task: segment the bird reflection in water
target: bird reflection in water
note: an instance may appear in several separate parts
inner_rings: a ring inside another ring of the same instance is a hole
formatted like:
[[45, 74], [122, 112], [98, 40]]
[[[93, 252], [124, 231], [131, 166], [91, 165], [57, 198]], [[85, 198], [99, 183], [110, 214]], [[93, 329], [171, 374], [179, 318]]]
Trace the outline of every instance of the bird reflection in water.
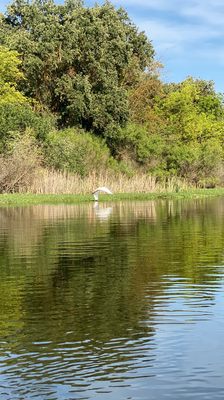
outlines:
[[110, 216], [112, 212], [113, 208], [114, 207], [107, 207], [99, 206], [99, 203], [97, 202], [95, 202], [93, 206], [94, 212], [97, 218], [101, 221], [107, 221]]

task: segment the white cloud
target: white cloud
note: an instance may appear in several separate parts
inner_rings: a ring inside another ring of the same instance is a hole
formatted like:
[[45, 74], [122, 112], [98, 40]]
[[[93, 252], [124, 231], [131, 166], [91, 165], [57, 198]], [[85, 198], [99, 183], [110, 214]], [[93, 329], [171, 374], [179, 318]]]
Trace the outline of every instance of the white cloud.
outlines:
[[164, 10], [175, 9], [178, 4], [178, 0], [172, 0], [174, 1], [166, 0], [114, 0], [113, 2], [122, 6], [129, 7], [127, 6], [132, 6], [134, 5], [139, 7], [139, 6], [150, 9], [160, 10]]
[[189, 20], [193, 21], [200, 26], [205, 24], [214, 26], [219, 26], [223, 30], [224, 4], [223, 0], [158, 0], [114, 0], [114, 3], [125, 7], [132, 6], [139, 10], [144, 10], [149, 13], [151, 9], [151, 11], [157, 11], [161, 12], [161, 19], [164, 14], [168, 12], [176, 18], [180, 17]]
[[197, 21], [198, 21], [199, 24], [206, 24], [219, 27], [222, 29], [223, 24], [224, 6], [224, 2], [221, 4], [218, 2], [211, 3], [213, 2], [208, 2], [204, 4], [201, 4], [198, 2], [194, 4], [191, 4], [191, 2], [180, 10], [180, 14], [187, 18], [192, 18]]
[[157, 58], [166, 65], [164, 73], [167, 77], [175, 80], [175, 76], [180, 78], [180, 74], [191, 74], [195, 76], [203, 76], [207, 79], [218, 79], [219, 90], [223, 87], [222, 78], [222, 71], [224, 64], [224, 0], [119, 0], [115, 0], [117, 5], [119, 4], [127, 8], [131, 6], [130, 10], [134, 16], [134, 21], [140, 30], [144, 30], [148, 36], [153, 42], [154, 47], [157, 53]]
[[[145, 30], [153, 40], [160, 43], [163, 48], [163, 41], [170, 43], [183, 44], [194, 42], [195, 43], [199, 40], [211, 39], [220, 37], [224, 39], [224, 26], [223, 22], [224, 12], [224, 0], [150, 0], [114, 0], [116, 4], [126, 7], [131, 6], [136, 15], [135, 22], [141, 30]], [[155, 14], [155, 10], [160, 12]]]
[[163, 41], [163, 40], [182, 45], [191, 42], [195, 43], [195, 41], [200, 40], [211, 38], [215, 38], [219, 37], [220, 33], [218, 30], [211, 27], [202, 26], [200, 29], [194, 24], [187, 23], [185, 24], [166, 22], [168, 21], [160, 20], [150, 19], [142, 21], [141, 19], [137, 19], [136, 22], [139, 27], [147, 33], [149, 37], [151, 37], [158, 42]]
[[181, 12], [188, 9], [197, 10], [209, 10], [210, 13], [219, 9], [224, 10], [224, 4], [223, 0], [185, 0], [187, 1], [181, 0], [114, 0], [113, 2], [122, 6], [128, 7], [129, 6], [144, 7], [145, 9], [149, 9], [169, 11]]

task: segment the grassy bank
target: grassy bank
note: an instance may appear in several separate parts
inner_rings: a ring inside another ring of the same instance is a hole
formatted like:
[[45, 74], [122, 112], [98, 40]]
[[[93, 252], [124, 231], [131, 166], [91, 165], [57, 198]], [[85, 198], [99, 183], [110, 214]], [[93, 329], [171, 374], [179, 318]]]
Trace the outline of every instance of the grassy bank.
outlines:
[[[83, 202], [89, 202], [93, 201], [93, 197], [91, 195], [63, 194], [65, 195], [48, 194], [2, 194], [0, 197], [0, 206], [20, 206], [40, 204], [75, 204]], [[115, 194], [111, 196], [104, 195], [100, 196], [100, 202], [106, 202], [126, 200], [141, 200], [172, 199], [199, 199], [203, 198], [210, 197], [224, 196], [224, 188], [219, 189], [199, 189], [185, 190], [177, 192], [146, 193], [123, 193]]]

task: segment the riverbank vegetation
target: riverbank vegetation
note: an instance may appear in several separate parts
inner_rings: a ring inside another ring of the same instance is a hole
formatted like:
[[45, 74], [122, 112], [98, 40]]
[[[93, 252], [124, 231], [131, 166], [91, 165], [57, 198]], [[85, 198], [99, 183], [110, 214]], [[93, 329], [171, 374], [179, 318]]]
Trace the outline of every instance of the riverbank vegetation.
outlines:
[[[178, 192], [168, 192], [167, 190], [163, 192], [139, 193], [117, 193], [110, 196], [103, 194], [100, 195], [99, 202], [104, 204], [113, 202], [132, 201], [141, 201], [164, 200], [200, 200], [224, 196], [224, 188], [214, 189], [194, 189], [182, 190]], [[27, 206], [45, 204], [66, 204], [93, 203], [93, 209], [95, 205], [91, 194], [43, 194], [21, 193], [10, 193], [0, 195], [0, 207], [21, 206]]]
[[71, 0], [59, 5], [49, 0], [42, 1], [16, 0], [7, 9], [6, 13], [0, 16], [0, 193], [22, 192], [41, 193], [89, 193], [98, 185], [108, 185], [114, 192], [177, 192], [195, 187], [214, 187], [223, 185], [224, 115], [223, 95], [216, 93], [212, 82], [190, 77], [179, 83], [163, 83], [158, 70], [162, 67], [156, 60], [154, 47], [149, 38], [135, 26], [123, 9], [117, 8], [110, 3], [88, 7], [79, 0]]

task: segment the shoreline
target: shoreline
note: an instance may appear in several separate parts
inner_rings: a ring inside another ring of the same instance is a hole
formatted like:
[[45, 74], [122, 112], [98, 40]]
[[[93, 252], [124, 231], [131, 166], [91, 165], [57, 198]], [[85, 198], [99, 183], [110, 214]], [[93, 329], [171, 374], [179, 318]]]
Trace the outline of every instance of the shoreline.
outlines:
[[[217, 189], [199, 189], [185, 190], [177, 192], [163, 192], [159, 193], [155, 192], [149, 193], [123, 193], [113, 194], [112, 196], [106, 195], [100, 195], [99, 202], [127, 201], [128, 200], [142, 201], [162, 199], [166, 200], [197, 199], [201, 199], [215, 197], [224, 196], [224, 188]], [[11, 206], [24, 206], [44, 204], [77, 204], [87, 202], [94, 202], [93, 197], [90, 193], [85, 195], [81, 194], [32, 194], [20, 194], [16, 193], [14, 194], [0, 194], [0, 207]]]

